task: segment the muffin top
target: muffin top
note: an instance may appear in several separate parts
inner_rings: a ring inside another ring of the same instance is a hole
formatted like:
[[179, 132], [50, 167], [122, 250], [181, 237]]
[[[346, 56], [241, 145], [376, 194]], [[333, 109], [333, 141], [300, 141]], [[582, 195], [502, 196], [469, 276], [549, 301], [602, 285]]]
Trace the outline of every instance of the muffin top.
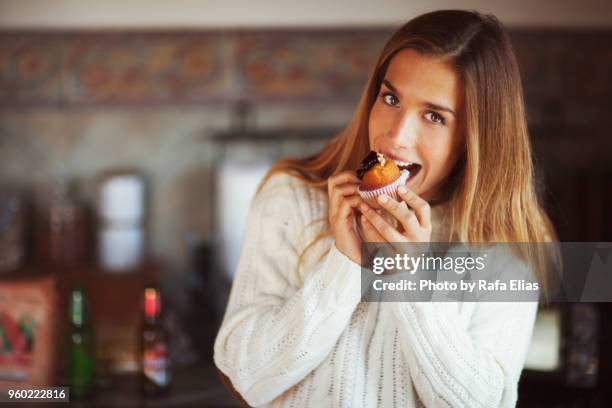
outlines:
[[361, 190], [372, 190], [384, 187], [396, 181], [400, 176], [400, 169], [393, 160], [386, 159], [384, 154], [373, 151], [370, 151], [362, 161], [357, 170], [357, 175], [362, 181], [360, 187]]

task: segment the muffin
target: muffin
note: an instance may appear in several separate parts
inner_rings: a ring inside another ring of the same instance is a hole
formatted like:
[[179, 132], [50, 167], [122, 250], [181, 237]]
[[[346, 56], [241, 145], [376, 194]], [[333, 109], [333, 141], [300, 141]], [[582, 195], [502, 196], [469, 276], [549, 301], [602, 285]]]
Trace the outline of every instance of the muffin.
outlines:
[[400, 170], [395, 161], [388, 159], [381, 153], [370, 151], [366, 157], [362, 160], [356, 173], [361, 182], [358, 189], [360, 195], [368, 204], [374, 208], [381, 209], [377, 201], [377, 197], [383, 193], [394, 199], [399, 200], [397, 190], [400, 186], [405, 184], [409, 176], [409, 170]]

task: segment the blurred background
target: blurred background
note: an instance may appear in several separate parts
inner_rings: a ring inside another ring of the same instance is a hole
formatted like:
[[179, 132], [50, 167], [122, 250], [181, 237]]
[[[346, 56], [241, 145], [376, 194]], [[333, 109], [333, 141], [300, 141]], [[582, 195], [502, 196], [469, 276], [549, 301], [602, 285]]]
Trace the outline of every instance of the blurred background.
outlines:
[[[212, 344], [224, 310], [241, 244], [251, 196], [269, 165], [281, 156], [311, 154], [347, 124], [381, 48], [395, 29], [417, 14], [443, 8], [466, 8], [494, 14], [508, 27], [521, 67], [530, 130], [545, 203], [562, 241], [612, 241], [612, 132], [607, 121], [612, 115], [612, 3], [605, 0], [571, 1], [377, 1], [294, 2], [275, 0], [254, 4], [248, 1], [107, 1], [102, 4], [78, 0], [0, 1], [0, 388], [18, 385], [71, 385], [74, 395], [100, 406], [140, 405], [142, 395], [158, 394], [157, 405], [240, 406], [218, 380], [212, 362]], [[519, 407], [610, 407], [612, 329], [604, 317], [611, 308], [604, 304], [561, 304], [540, 311], [519, 396]]]

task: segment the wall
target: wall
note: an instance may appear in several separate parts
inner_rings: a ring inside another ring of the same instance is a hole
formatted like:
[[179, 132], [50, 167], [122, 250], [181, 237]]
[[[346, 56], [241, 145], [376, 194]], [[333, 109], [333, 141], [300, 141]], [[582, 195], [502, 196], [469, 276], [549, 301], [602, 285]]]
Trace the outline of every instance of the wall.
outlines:
[[248, 27], [254, 28], [287, 27], [393, 26], [421, 13], [437, 9], [452, 8], [474, 9], [495, 14], [505, 23], [511, 26], [534, 27], [575, 27], [612, 26], [612, 3], [606, 0], [543, 0], [539, 1], [523, 0], [508, 1], [500, 0], [464, 0], [459, 2], [448, 0], [383, 0], [379, 1], [349, 0], [328, 1], [324, 0], [299, 1], [269, 0], [254, 5], [252, 1], [246, 0], [220, 1], [216, 0], [182, 0], [178, 3], [159, 0], [148, 1], [140, 0], [134, 1], [108, 0], [102, 3], [98, 2], [77, 0], [3, 0], [0, 4], [0, 28], [79, 28], [83, 29], [102, 28], [193, 28]]
[[[377, 55], [391, 29], [354, 29], [350, 30], [221, 31], [100, 33], [6, 32], [0, 35], [0, 184], [15, 184], [31, 190], [57, 179], [77, 179], [84, 197], [94, 203], [96, 174], [116, 166], [140, 167], [151, 179], [151, 253], [169, 261], [165, 277], [169, 285], [186, 285], [189, 240], [208, 240], [213, 234], [212, 176], [219, 156], [211, 137], [234, 126], [234, 108], [239, 101], [249, 100], [254, 108], [254, 120], [256, 129], [338, 129], [346, 124]], [[511, 33], [522, 68], [528, 115], [541, 172], [548, 183], [547, 203], [564, 239], [611, 240], [612, 220], [606, 210], [610, 204], [609, 127], [602, 125], [609, 116], [612, 85], [607, 76], [612, 70], [612, 32], [593, 30], [516, 30]]]

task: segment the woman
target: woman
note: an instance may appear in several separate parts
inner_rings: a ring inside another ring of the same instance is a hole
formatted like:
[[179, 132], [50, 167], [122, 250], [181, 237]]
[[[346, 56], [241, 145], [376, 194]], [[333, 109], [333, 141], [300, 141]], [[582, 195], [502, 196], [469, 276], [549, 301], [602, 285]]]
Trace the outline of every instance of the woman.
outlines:
[[[494, 303], [424, 302], [360, 303], [361, 242], [417, 242], [440, 241], [482, 242], [540, 242], [550, 240], [553, 231], [537, 200], [518, 67], [507, 35], [496, 18], [465, 11], [437, 11], [413, 19], [395, 33], [382, 51], [350, 124], [314, 156], [304, 159], [283, 159], [275, 165], [264, 180], [253, 203], [244, 244], [224, 321], [215, 343], [215, 363], [250, 405], [277, 407], [410, 407], [414, 406], [491, 407], [516, 405], [518, 380], [524, 363], [537, 310], [537, 302]], [[391, 158], [416, 164], [405, 187], [399, 190], [401, 203], [382, 195], [378, 201], [397, 221], [397, 229], [359, 197], [354, 169], [370, 149], [382, 152]]]

